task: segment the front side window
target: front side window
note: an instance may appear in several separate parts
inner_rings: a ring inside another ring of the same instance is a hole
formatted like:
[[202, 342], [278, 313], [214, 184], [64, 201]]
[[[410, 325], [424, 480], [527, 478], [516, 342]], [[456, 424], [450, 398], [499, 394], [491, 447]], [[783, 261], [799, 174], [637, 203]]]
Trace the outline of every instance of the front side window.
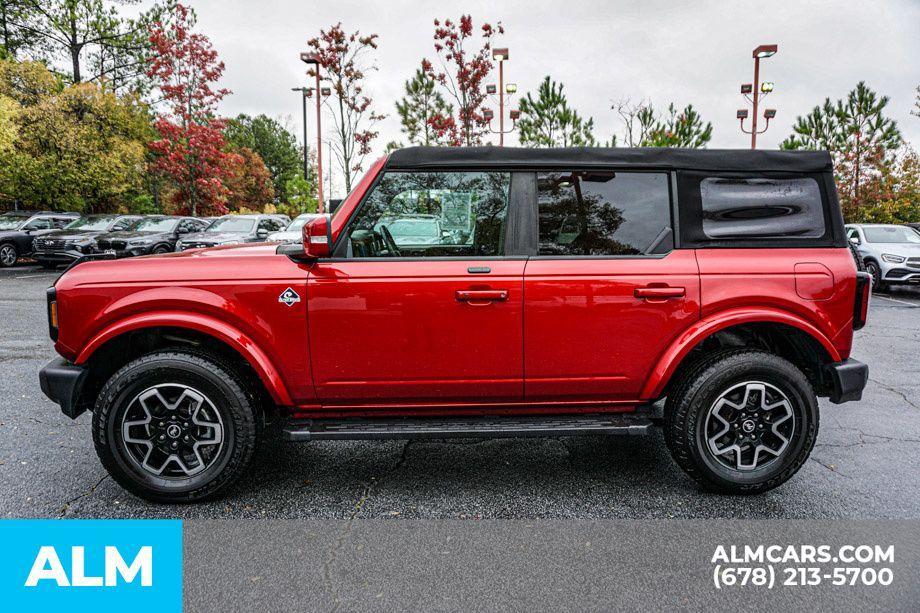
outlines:
[[510, 172], [390, 172], [385, 174], [365, 201], [348, 231], [346, 257], [483, 257], [503, 255], [510, 183]]
[[38, 218], [32, 220], [23, 227], [24, 230], [37, 230], [50, 229], [53, 227], [50, 219], [46, 218]]
[[614, 172], [589, 170], [540, 173], [537, 177], [537, 186], [539, 225], [539, 255], [552, 256], [624, 256], [667, 253], [673, 246], [670, 211], [670, 196], [667, 173]]

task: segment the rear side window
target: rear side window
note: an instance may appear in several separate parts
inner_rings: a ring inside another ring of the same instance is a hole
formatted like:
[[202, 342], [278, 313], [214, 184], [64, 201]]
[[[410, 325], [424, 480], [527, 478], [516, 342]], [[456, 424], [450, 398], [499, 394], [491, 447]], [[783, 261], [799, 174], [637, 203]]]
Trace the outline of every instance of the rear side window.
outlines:
[[735, 178], [707, 177], [700, 182], [703, 233], [707, 238], [717, 240], [739, 238], [817, 238], [826, 234], [821, 194], [818, 184], [812, 177], [784, 178]]
[[668, 177], [666, 173], [619, 172], [590, 170], [539, 173], [537, 177], [539, 229], [539, 256], [625, 256], [666, 253], [673, 248]]

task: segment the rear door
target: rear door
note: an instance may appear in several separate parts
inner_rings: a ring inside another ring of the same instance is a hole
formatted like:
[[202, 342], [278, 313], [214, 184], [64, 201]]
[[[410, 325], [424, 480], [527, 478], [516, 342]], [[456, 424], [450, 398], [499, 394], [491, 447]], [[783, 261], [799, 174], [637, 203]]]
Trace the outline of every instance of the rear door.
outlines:
[[394, 172], [390, 171], [378, 179], [338, 239], [334, 258], [315, 263], [308, 278], [309, 335], [314, 382], [319, 400], [326, 405], [384, 405], [389, 404], [454, 405], [520, 401], [523, 395], [522, 310], [524, 257], [514, 257], [508, 249], [511, 172]]
[[525, 270], [525, 396], [528, 401], [627, 401], [636, 399], [655, 361], [676, 336], [699, 317], [699, 276], [694, 251], [673, 249], [671, 180], [667, 172], [631, 172], [566, 169], [558, 171], [536, 173], [536, 222], [539, 236], [535, 256], [530, 259]]

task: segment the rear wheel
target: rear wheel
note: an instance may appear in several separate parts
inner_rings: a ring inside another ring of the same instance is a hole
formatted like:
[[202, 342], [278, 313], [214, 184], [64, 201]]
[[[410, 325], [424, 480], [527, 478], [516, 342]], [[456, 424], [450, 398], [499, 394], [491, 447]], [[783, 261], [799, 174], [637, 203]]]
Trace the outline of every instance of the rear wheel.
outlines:
[[256, 445], [257, 419], [255, 397], [235, 369], [208, 355], [181, 351], [161, 351], [138, 358], [115, 373], [99, 393], [93, 416], [93, 432], [96, 451], [106, 469], [119, 484], [136, 495], [157, 502], [192, 502], [213, 496], [233, 482], [248, 467]]
[[19, 257], [15, 246], [10, 243], [4, 243], [0, 245], [0, 267], [9, 267], [14, 265]]
[[667, 399], [665, 435], [668, 446], [675, 460], [686, 473], [707, 487], [731, 493], [753, 494], [769, 490], [783, 483], [795, 474], [808, 458], [816, 440], [819, 418], [817, 400], [810, 384], [802, 372], [787, 360], [766, 352], [747, 350], [732, 350], [704, 358], [684, 373]]
[[169, 248], [165, 245], [161, 245], [157, 247], [152, 251], [152, 254], [156, 255], [160, 255], [164, 254], [169, 253], [171, 252]]

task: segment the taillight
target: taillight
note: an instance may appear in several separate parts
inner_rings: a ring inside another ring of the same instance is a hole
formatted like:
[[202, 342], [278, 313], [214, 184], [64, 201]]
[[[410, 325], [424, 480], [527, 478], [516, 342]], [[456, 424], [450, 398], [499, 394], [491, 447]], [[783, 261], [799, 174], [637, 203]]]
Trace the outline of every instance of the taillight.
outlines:
[[872, 276], [867, 272], [856, 272], [856, 292], [854, 308], [853, 329], [858, 330], [864, 327], [867, 321], [868, 310], [872, 288]]

